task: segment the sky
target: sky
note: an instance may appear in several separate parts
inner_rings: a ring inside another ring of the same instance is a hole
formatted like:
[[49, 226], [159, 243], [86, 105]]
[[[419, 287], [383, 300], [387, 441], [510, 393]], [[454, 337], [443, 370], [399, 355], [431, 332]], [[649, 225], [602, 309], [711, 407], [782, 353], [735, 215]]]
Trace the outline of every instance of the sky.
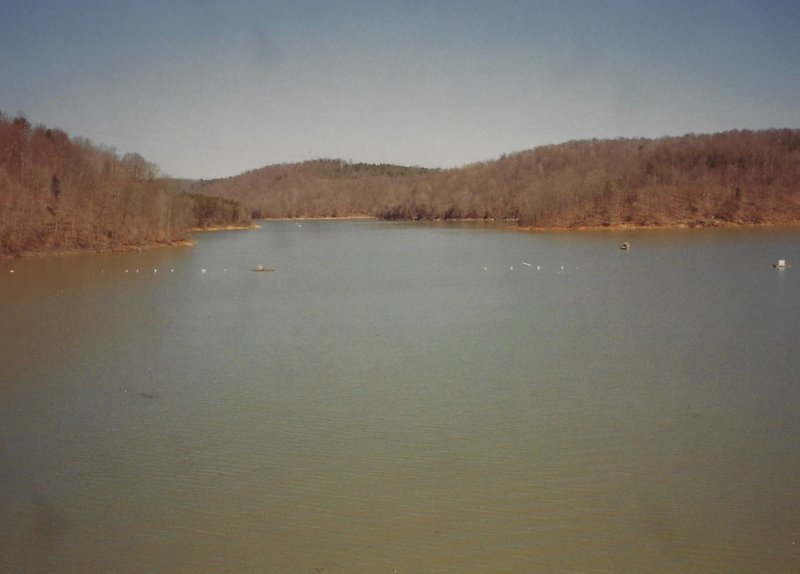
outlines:
[[197, 0], [4, 0], [0, 5], [0, 111], [10, 118], [22, 113], [34, 124], [60, 129], [125, 153], [134, 152], [157, 164], [165, 175], [193, 178], [227, 177], [266, 165], [322, 158], [447, 168], [494, 159], [504, 154], [577, 139], [678, 135], [738, 129], [800, 128], [800, 3], [796, 0], [563, 0], [559, 1], [387, 0], [230, 0], [226, 2]]

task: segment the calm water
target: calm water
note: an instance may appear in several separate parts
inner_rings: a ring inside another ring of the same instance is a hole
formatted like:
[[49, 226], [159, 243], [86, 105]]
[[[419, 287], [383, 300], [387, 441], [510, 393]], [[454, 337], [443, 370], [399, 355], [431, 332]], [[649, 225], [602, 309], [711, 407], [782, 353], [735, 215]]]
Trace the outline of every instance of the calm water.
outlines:
[[[417, 226], [371, 222], [269, 222], [261, 230], [202, 235], [196, 247], [133, 253], [0, 261], [0, 571], [77, 573], [316, 572], [333, 573], [428, 572], [799, 572], [800, 553], [800, 232], [788, 230], [602, 232], [523, 234], [476, 226]], [[798, 264], [782, 272], [770, 266], [780, 257]], [[631, 251], [619, 251], [620, 241], [631, 241]], [[258, 263], [276, 271], [253, 273]]]

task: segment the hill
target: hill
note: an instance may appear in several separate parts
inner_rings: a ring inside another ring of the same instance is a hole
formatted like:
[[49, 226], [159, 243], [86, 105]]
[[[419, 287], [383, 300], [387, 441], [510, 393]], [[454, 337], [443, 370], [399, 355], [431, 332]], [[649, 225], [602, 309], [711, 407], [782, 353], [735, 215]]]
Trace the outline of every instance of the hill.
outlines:
[[13, 256], [28, 253], [82, 250], [122, 250], [184, 241], [190, 229], [213, 226], [250, 224], [250, 217], [236, 201], [187, 193], [172, 181], [158, 178], [158, 167], [136, 154], [127, 154], [120, 159], [113, 149], [96, 146], [87, 140], [71, 138], [62, 131], [32, 126], [23, 116], [11, 119], [0, 114], [0, 256]]
[[353, 164], [336, 159], [270, 166], [221, 180], [194, 182], [192, 190], [241, 201], [255, 218], [328, 217], [366, 215], [387, 219], [492, 219], [513, 220], [524, 226], [540, 227], [708, 225], [800, 222], [800, 130], [781, 129], [754, 131], [732, 131], [706, 135], [690, 134], [678, 137], [573, 141], [506, 155], [496, 160], [443, 171], [387, 165]]
[[578, 140], [505, 155], [499, 159], [446, 170], [326, 160], [268, 166], [225, 179], [196, 181], [158, 178], [158, 168], [135, 153], [118, 157], [115, 151], [43, 126], [33, 127], [23, 116], [11, 119], [0, 114], [0, 257], [39, 252], [79, 250], [118, 250], [184, 241], [191, 229], [249, 225], [252, 218], [344, 217], [362, 216], [405, 220], [472, 219], [508, 220], [527, 227], [558, 228], [628, 226], [710, 226], [736, 224], [800, 223], [800, 130], [784, 129], [728, 132], [653, 139]]
[[203, 194], [236, 199], [249, 209], [253, 218], [306, 218], [376, 216], [378, 206], [387, 204], [421, 181], [425, 181], [438, 170], [383, 164], [350, 163], [341, 160], [321, 159], [299, 163], [273, 165], [246, 172], [237, 176], [223, 179], [192, 182], [188, 189]]

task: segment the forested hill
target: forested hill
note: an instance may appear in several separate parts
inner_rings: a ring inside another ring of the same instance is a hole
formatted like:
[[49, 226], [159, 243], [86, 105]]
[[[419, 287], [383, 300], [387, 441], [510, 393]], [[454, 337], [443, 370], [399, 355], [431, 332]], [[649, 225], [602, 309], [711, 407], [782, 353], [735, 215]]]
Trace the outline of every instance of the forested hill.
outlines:
[[335, 217], [368, 216], [389, 219], [500, 219], [534, 227], [713, 225], [744, 223], [800, 223], [800, 130], [733, 131], [714, 134], [650, 139], [585, 140], [541, 147], [458, 168], [443, 170], [325, 160], [269, 166], [226, 179], [193, 181], [158, 178], [157, 167], [134, 153], [119, 158], [115, 151], [43, 126], [33, 127], [24, 117], [9, 118], [0, 114], [0, 257], [36, 252], [75, 250], [111, 250], [174, 243], [185, 239], [192, 228], [248, 225], [253, 218]]
[[377, 216], [377, 207], [393, 203], [420, 182], [426, 181], [438, 170], [383, 164], [352, 163], [339, 160], [321, 159], [301, 163], [273, 165], [246, 172], [238, 176], [222, 179], [191, 182], [191, 191], [222, 197], [234, 198], [250, 209], [254, 218], [307, 218], [366, 216]]
[[32, 126], [23, 116], [11, 119], [0, 114], [0, 257], [43, 252], [82, 250], [114, 250], [173, 243], [185, 240], [190, 229], [214, 226], [247, 225], [251, 216], [234, 200], [201, 196], [183, 192], [174, 182], [157, 178], [157, 167], [136, 154], [128, 154], [121, 158], [111, 149], [97, 146], [85, 140], [69, 138], [63, 131]]
[[369, 165], [327, 160], [265, 167], [232, 178], [194, 183], [196, 191], [240, 200], [257, 217], [333, 217], [367, 215], [388, 219], [441, 219], [478, 218], [514, 220], [525, 226], [562, 227], [633, 225], [717, 225], [729, 223], [800, 223], [800, 130], [782, 130], [732, 131], [708, 135], [691, 134], [680, 137], [573, 141], [506, 155], [496, 160], [448, 170], [429, 170], [386, 165]]

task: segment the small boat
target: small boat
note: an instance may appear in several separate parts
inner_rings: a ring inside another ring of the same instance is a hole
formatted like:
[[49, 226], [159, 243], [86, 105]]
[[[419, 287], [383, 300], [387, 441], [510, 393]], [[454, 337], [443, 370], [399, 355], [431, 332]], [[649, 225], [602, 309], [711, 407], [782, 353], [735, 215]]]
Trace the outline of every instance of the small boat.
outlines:
[[628, 242], [624, 242], [620, 245], [620, 249], [623, 250], [627, 250], [630, 248], [630, 244]]
[[266, 268], [262, 265], [260, 263], [255, 269], [254, 267], [253, 271], [258, 272], [271, 272], [275, 270], [271, 268]]
[[784, 269], [790, 267], [790, 265], [784, 259], [780, 259], [776, 264], [773, 264], [773, 267], [779, 269]]

